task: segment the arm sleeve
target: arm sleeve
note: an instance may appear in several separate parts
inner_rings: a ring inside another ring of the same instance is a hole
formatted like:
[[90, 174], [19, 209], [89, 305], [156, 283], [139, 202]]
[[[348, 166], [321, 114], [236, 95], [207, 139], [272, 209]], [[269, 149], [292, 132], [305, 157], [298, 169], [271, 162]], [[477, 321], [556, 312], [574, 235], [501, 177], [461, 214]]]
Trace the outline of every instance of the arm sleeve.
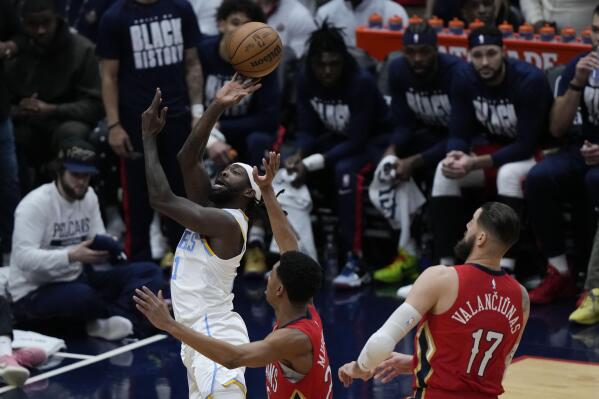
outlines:
[[297, 124], [295, 136], [296, 141], [296, 145], [305, 155], [313, 152], [317, 140], [316, 137], [317, 133], [321, 131], [322, 127], [322, 124], [318, 116], [312, 107], [307, 93], [304, 86], [306, 83], [304, 79], [297, 79], [297, 93], [296, 116], [296, 122]]
[[533, 156], [539, 138], [547, 126], [549, 111], [552, 99], [548, 85], [543, 75], [521, 86], [519, 90], [519, 95], [515, 106], [515, 110], [517, 118], [517, 135], [514, 142], [503, 147], [491, 155], [494, 167], [499, 167], [507, 163], [523, 160]]
[[96, 51], [99, 57], [107, 59], [120, 59], [121, 50], [119, 45], [122, 39], [119, 33], [119, 25], [118, 16], [114, 16], [110, 9], [101, 19], [98, 31], [98, 41]]
[[454, 79], [452, 83], [451, 94], [451, 112], [449, 126], [449, 135], [446, 152], [449, 152], [454, 150], [468, 153], [470, 149], [470, 141], [474, 134], [476, 118], [471, 96], [468, 89], [470, 85], [466, 72], [457, 72], [458, 74]]
[[279, 124], [280, 114], [281, 94], [277, 78], [275, 74], [271, 74], [264, 82], [263, 86], [258, 91], [253, 94], [252, 102], [248, 115], [242, 117], [219, 121], [220, 129], [223, 133], [232, 135], [247, 134], [249, 129], [252, 131], [259, 131], [268, 133], [275, 132]]
[[15, 213], [15, 222], [14, 226], [12, 255], [13, 265], [19, 268], [24, 272], [39, 282], [49, 282], [61, 277], [72, 274], [73, 270], [80, 269], [80, 263], [69, 263], [68, 256], [68, 248], [60, 249], [40, 249], [45, 226], [45, 211], [41, 206], [28, 202], [26, 203], [22, 202], [17, 209]]
[[200, 32], [197, 20], [193, 9], [190, 3], [184, 0], [183, 5], [183, 16], [182, 20], [183, 26], [183, 32], [184, 48], [187, 49], [195, 47], [199, 44], [200, 40]]
[[92, 125], [96, 124], [99, 119], [103, 116], [103, 108], [101, 98], [100, 85], [99, 66], [92, 47], [81, 49], [84, 53], [81, 59], [81, 63], [78, 69], [76, 78], [77, 80], [74, 86], [74, 96], [77, 100], [67, 103], [57, 104], [57, 114], [64, 118], [82, 121]]
[[542, 0], [520, 0], [520, 7], [522, 11], [524, 17], [527, 22], [531, 23], [531, 24], [544, 19], [543, 12], [542, 4]]
[[366, 81], [370, 83], [354, 85], [349, 106], [350, 110], [350, 119], [346, 129], [347, 140], [335, 146], [324, 154], [326, 163], [333, 163], [340, 159], [353, 155], [363, 150], [366, 143], [371, 132], [375, 111], [374, 106], [377, 102], [375, 98], [378, 93], [374, 82]]

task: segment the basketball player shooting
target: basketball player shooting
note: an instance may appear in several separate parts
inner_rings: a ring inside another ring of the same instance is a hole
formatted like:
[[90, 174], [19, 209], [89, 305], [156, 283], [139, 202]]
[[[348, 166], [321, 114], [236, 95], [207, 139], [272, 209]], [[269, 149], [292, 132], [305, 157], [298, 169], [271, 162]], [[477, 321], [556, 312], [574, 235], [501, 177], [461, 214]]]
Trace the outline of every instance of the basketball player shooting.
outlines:
[[156, 327], [169, 333], [204, 356], [229, 369], [238, 369], [244, 367], [266, 367], [266, 390], [269, 399], [303, 398], [308, 399], [332, 399], [332, 375], [325, 344], [321, 319], [312, 303], [312, 298], [320, 287], [322, 276], [320, 265], [310, 257], [298, 251], [297, 238], [277, 200], [271, 184], [280, 163], [280, 156], [270, 152], [268, 161], [263, 161], [265, 175], [259, 176], [255, 167], [253, 176], [262, 193], [275, 239], [282, 253], [280, 261], [274, 267], [267, 284], [266, 299], [275, 310], [276, 321], [273, 331], [263, 340], [242, 344], [218, 337], [205, 330], [192, 328], [172, 319], [160, 292], [157, 297], [148, 289], [136, 290], [135, 300], [138, 308]]
[[[244, 211], [261, 199], [261, 193], [253, 178], [252, 169], [249, 165], [238, 163], [231, 164], [220, 173], [212, 186], [202, 162], [209, 134], [222, 112], [261, 87], [254, 81], [243, 81], [235, 76], [218, 91], [215, 98], [192, 131], [177, 156], [183, 177], [187, 198], [177, 196], [172, 192], [160, 162], [156, 139], [166, 122], [167, 107], [161, 108], [161, 91], [157, 89], [152, 103], [142, 115], [142, 135], [144, 147], [145, 167], [150, 203], [153, 209], [174, 220], [186, 228], [176, 249], [171, 280], [171, 289], [174, 312], [178, 321], [192, 329], [237, 345], [249, 342], [247, 329], [240, 315], [233, 311], [233, 296], [231, 292], [237, 268], [246, 248], [248, 221]], [[183, 362], [188, 370], [189, 398], [225, 398], [240, 399], [245, 397], [244, 368], [226, 368], [201, 355], [183, 343], [181, 353]]]
[[[428, 268], [416, 281], [407, 299], [368, 340], [357, 360], [342, 366], [338, 373], [341, 381], [347, 388], [355, 378], [367, 380], [373, 377], [386, 383], [398, 375], [414, 373], [413, 398], [442, 399], [485, 399], [496, 398], [503, 392], [502, 381], [506, 369], [516, 351], [529, 315], [529, 301], [527, 292], [515, 279], [503, 272], [499, 260], [518, 239], [520, 226], [517, 214], [508, 206], [497, 202], [485, 203], [474, 213], [464, 237], [456, 246], [456, 256], [467, 260], [466, 264], [453, 267], [439, 266]], [[418, 326], [414, 342], [414, 356], [392, 352], [398, 342], [416, 325]]]

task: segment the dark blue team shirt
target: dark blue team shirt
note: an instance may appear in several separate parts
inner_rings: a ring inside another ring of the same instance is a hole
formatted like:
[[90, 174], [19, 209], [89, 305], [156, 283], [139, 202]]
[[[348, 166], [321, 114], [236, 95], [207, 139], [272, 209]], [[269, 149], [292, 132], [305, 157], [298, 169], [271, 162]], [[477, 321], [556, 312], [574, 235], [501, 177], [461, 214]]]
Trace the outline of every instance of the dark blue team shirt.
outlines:
[[467, 67], [467, 63], [461, 59], [451, 55], [439, 54], [436, 75], [425, 84], [420, 84], [413, 74], [405, 57], [401, 57], [394, 60], [389, 67], [389, 82], [392, 99], [391, 106], [391, 111], [394, 128], [392, 142], [398, 149], [408, 144], [418, 129], [426, 128], [437, 133], [439, 137], [439, 142], [421, 154], [427, 164], [436, 164], [445, 156], [449, 123], [451, 111], [450, 92], [453, 79], [458, 70]]
[[101, 19], [96, 52], [99, 56], [106, 59], [115, 59], [120, 61], [118, 80], [119, 94], [119, 108], [141, 113], [150, 103], [154, 95], [156, 87], [160, 87], [163, 95], [163, 104], [168, 106], [170, 116], [188, 111], [189, 103], [186, 80], [185, 57], [185, 50], [195, 47], [199, 41], [199, 31], [195, 15], [188, 0], [158, 0], [152, 4], [143, 4], [130, 0], [119, 0], [109, 8]]
[[[238, 104], [226, 110], [219, 120], [220, 130], [227, 135], [245, 134], [258, 131], [269, 133], [276, 131], [278, 127], [280, 117], [281, 93], [277, 76], [277, 70], [262, 80], [262, 87], [254, 93], [246, 97]], [[205, 105], [209, 105], [215, 97], [217, 91], [228, 81], [232, 78], [235, 72], [232, 66], [221, 58], [218, 50], [222, 35], [217, 36], [207, 36], [203, 38], [199, 46], [198, 51], [203, 70], [205, 83], [204, 88], [204, 97]]]
[[346, 82], [335, 89], [325, 88], [318, 83], [315, 78], [309, 78], [302, 72], [297, 73], [297, 110], [296, 114], [297, 126], [298, 145], [306, 154], [315, 150], [310, 146], [317, 141], [319, 137], [328, 133], [334, 133], [344, 139], [323, 154], [327, 163], [358, 154], [364, 152], [368, 139], [377, 135], [391, 132], [391, 124], [388, 107], [372, 76], [366, 70], [358, 69]]
[[[590, 86], [587, 82], [582, 93], [580, 104], [583, 122], [582, 127], [584, 138], [594, 143], [599, 144], [599, 88]], [[559, 83], [557, 96], [563, 96], [567, 90], [570, 81], [574, 78], [576, 66], [579, 60], [590, 53], [587, 52], [580, 55], [568, 63], [561, 76]]]
[[448, 141], [448, 151], [455, 150], [469, 152], [473, 138], [483, 132], [489, 142], [503, 145], [500, 149], [492, 154], [493, 166], [498, 167], [506, 163], [523, 160], [533, 156], [540, 138], [547, 131], [550, 106], [552, 102], [552, 95], [547, 81], [542, 71], [531, 64], [513, 59], [506, 59], [506, 75], [504, 81], [497, 86], [491, 87], [486, 85], [479, 78], [472, 65], [459, 72], [454, 79], [452, 91], [452, 111], [450, 123], [450, 137]]

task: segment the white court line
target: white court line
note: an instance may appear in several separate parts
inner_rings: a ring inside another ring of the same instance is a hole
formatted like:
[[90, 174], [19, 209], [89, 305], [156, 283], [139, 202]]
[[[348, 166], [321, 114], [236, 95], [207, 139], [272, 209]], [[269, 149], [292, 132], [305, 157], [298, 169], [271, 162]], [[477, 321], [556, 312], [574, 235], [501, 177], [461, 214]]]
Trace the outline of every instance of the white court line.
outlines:
[[80, 354], [61, 352], [58, 352], [53, 355], [54, 356], [65, 358], [78, 359], [82, 360], [89, 359], [94, 357], [94, 355], [90, 355]]
[[[124, 346], [92, 357], [92, 358], [83, 360], [36, 376], [28, 379], [25, 384], [26, 385], [48, 378], [71, 371], [75, 369], [87, 366], [118, 355], [125, 352], [131, 351], [137, 348], [142, 347], [164, 339], [168, 336], [162, 334], [158, 334], [140, 341], [129, 344]], [[7, 386], [0, 389], [0, 394], [8, 392], [16, 388], [15, 386]]]

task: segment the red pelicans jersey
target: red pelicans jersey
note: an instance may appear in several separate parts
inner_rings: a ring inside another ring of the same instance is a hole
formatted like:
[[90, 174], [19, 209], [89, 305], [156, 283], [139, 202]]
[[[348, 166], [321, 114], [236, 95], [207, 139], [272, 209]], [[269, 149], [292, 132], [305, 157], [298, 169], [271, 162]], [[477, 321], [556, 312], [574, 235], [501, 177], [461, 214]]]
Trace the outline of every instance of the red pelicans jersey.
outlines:
[[454, 266], [458, 276], [459, 286], [457, 298], [452, 307], [444, 313], [438, 315], [428, 314], [420, 321], [415, 338], [415, 354], [413, 358], [414, 374], [414, 398], [431, 399], [484, 399], [495, 398], [503, 392], [502, 381], [505, 370], [510, 361], [523, 325], [522, 290], [516, 280], [503, 272], [493, 271], [475, 264]]
[[311, 342], [313, 355], [312, 367], [307, 375], [303, 376], [278, 362], [266, 366], [266, 386], [268, 399], [332, 399], [332, 374], [330, 366], [323, 333], [322, 322], [314, 306], [308, 305], [308, 315], [304, 318], [292, 322], [282, 327], [275, 324], [273, 331], [280, 328], [291, 328], [299, 330], [308, 336]]

